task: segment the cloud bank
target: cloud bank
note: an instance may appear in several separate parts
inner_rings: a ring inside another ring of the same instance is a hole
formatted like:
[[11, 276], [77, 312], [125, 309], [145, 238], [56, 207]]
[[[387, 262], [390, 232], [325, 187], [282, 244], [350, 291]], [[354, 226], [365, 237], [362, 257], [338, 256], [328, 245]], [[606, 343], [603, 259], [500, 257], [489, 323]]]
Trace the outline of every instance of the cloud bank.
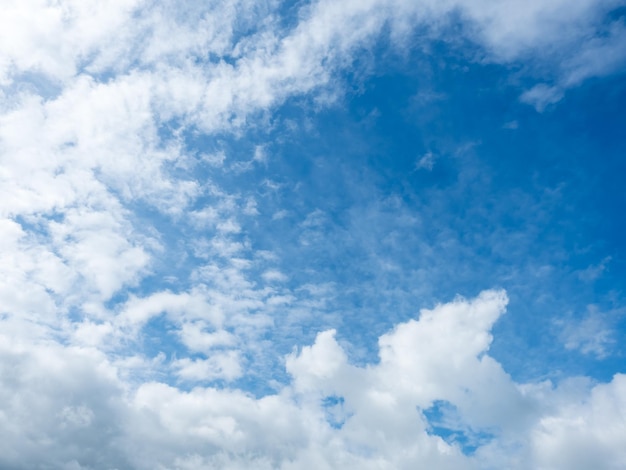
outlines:
[[508, 299], [503, 291], [486, 291], [474, 300], [459, 299], [420, 312], [419, 318], [401, 324], [379, 338], [379, 362], [361, 367], [353, 365], [331, 329], [318, 334], [314, 343], [290, 354], [285, 360], [290, 382], [275, 393], [258, 398], [237, 389], [197, 386], [187, 390], [153, 380], [131, 386], [122, 374], [120, 365], [97, 349], [51, 343], [33, 348], [3, 336], [2, 351], [3, 443], [3, 468], [327, 468], [354, 466], [366, 468], [411, 468], [422, 465], [444, 468], [494, 468], [505, 465], [511, 468], [620, 468], [626, 460], [621, 440], [624, 430], [626, 376], [618, 373], [610, 383], [596, 385], [579, 378], [555, 386], [549, 382], [517, 384], [488, 353], [493, 325], [504, 311]]

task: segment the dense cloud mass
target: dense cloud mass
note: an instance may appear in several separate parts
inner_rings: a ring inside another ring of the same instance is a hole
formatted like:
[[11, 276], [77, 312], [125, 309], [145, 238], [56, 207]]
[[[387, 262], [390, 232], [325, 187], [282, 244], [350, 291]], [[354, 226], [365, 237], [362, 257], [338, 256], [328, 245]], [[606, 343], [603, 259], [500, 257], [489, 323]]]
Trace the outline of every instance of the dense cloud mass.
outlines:
[[[417, 464], [441, 468], [489, 468], [504, 465], [514, 468], [590, 468], [620, 468], [626, 461], [622, 442], [626, 404], [626, 376], [619, 374], [609, 383], [594, 386], [584, 379], [572, 379], [555, 388], [551, 383], [516, 384], [487, 352], [491, 341], [490, 328], [504, 311], [507, 299], [503, 291], [486, 291], [474, 300], [458, 299], [421, 312], [419, 319], [400, 324], [379, 339], [379, 363], [362, 367], [351, 365], [333, 330], [318, 333], [315, 343], [287, 356], [286, 366], [292, 381], [276, 393], [259, 398], [233, 388], [197, 387], [187, 390], [151, 380], [132, 386], [120, 372], [120, 366], [95, 348], [59, 345], [51, 342], [32, 348], [4, 336], [2, 344], [3, 407], [2, 468], [339, 468], [344, 466], [367, 468], [414, 468]], [[473, 455], [464, 455], [458, 443], [448, 442], [432, 432], [434, 426], [448, 427], [452, 432], [466, 433], [478, 448]], [[436, 407], [441, 415], [430, 421], [425, 417]]]
[[[612, 81], [626, 70], [626, 4], [621, 0], [540, 1], [438, 0], [278, 1], [4, 0], [0, 16], [0, 469], [474, 469], [626, 469], [626, 376], [619, 347], [625, 313], [621, 267], [626, 256], [623, 245], [611, 243], [614, 226], [583, 218], [584, 231], [566, 225], [597, 201], [567, 199], [571, 187], [587, 176], [582, 156], [569, 154], [548, 170], [538, 165], [559, 143], [537, 145], [518, 158], [497, 146], [497, 162], [511, 160], [511, 173], [480, 159], [495, 132], [520, 133], [522, 118], [539, 124], [574, 94], [571, 116], [583, 115], [579, 91], [592, 82], [615, 87], [611, 100], [623, 95]], [[489, 88], [471, 70], [497, 75], [507, 106], [490, 102], [463, 121], [467, 130], [490, 125], [486, 114], [507, 108], [479, 139], [460, 132], [456, 142], [434, 133], [457, 133], [442, 104], [454, 101], [456, 90], [466, 86], [468, 96], [485, 96]], [[609, 227], [601, 242], [566, 238], [559, 230], [583, 233], [590, 226]], [[608, 174], [620, 174], [619, 143], [602, 146]], [[400, 168], [396, 142], [408, 142], [411, 164]], [[597, 374], [570, 365], [580, 359], [606, 364]], [[596, 134], [590, 130], [570, 144], [586, 149]], [[529, 165], [527, 187], [510, 175]], [[437, 66], [454, 76], [436, 85]], [[413, 79], [419, 90], [399, 96]], [[411, 121], [412, 132], [400, 130], [400, 119]], [[407, 135], [420, 135], [424, 148], [414, 145]], [[611, 208], [622, 211], [621, 195]]]

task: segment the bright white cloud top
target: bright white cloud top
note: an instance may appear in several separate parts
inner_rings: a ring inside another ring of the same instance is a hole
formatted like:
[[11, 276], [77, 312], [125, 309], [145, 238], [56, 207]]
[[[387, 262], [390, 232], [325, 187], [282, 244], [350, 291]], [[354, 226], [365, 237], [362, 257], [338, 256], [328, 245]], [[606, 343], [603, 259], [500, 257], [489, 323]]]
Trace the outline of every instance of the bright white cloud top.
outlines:
[[626, 254], [623, 195], [626, 49], [626, 2], [618, 0], [542, 1], [433, 0], [284, 1], [5, 0], [0, 2], [0, 469], [511, 469], [626, 469]]

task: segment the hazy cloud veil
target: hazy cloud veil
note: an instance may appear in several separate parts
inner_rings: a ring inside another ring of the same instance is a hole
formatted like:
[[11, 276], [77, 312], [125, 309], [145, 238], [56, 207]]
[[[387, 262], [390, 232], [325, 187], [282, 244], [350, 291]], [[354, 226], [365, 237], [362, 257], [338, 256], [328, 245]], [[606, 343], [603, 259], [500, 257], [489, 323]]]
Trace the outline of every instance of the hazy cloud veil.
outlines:
[[[626, 469], [626, 377], [623, 359], [625, 246], [612, 238], [613, 224], [600, 236], [571, 239], [559, 232], [588, 233], [570, 226], [596, 200], [566, 196], [588, 164], [580, 156], [551, 157], [555, 144], [539, 144], [522, 155], [492, 139], [538, 128], [562, 107], [575, 116], [583, 115], [585, 87], [612, 90], [612, 100], [626, 99], [622, 82], [626, 68], [626, 4], [619, 0], [506, 0], [180, 1], [158, 0], [0, 0], [0, 469], [555, 469]], [[502, 102], [464, 108], [464, 132], [451, 127], [458, 119], [447, 115], [464, 88], [474, 98], [501, 92]], [[601, 147], [609, 175], [624, 167], [618, 143]], [[562, 144], [586, 149], [612, 138], [607, 131]], [[517, 167], [531, 167], [523, 184], [514, 178]], [[620, 195], [606, 220], [623, 211]]]

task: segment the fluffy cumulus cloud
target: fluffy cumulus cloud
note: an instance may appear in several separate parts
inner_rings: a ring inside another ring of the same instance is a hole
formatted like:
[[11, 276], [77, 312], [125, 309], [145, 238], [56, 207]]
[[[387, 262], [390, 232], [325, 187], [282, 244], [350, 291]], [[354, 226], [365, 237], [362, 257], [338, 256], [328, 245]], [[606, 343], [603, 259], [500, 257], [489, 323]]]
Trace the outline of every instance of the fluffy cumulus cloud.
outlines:
[[[626, 378], [617, 367], [601, 378], [564, 371], [558, 376], [512, 374], [491, 349], [509, 300], [504, 290], [471, 289], [475, 297], [458, 297], [454, 287], [434, 300], [409, 292], [437, 292], [435, 274], [447, 269], [449, 278], [485, 266], [462, 252], [454, 262], [441, 254], [458, 252], [450, 227], [413, 239], [429, 214], [409, 205], [409, 197], [344, 178], [345, 192], [338, 195], [331, 188], [348, 165], [352, 176], [370, 174], [342, 155], [329, 164], [327, 147], [312, 147], [328, 124], [323, 114], [342, 107], [345, 96], [416, 52], [435, 61], [438, 48], [446, 48], [451, 68], [499, 67], [516, 107], [548, 113], [584, 83], [622, 74], [626, 63], [624, 3], [618, 0], [551, 1], [393, 0], [286, 2], [276, 1], [4, 0], [0, 17], [0, 469], [407, 469], [411, 468], [626, 469]], [[611, 289], [614, 316], [600, 315], [594, 306], [583, 320], [566, 315], [551, 319], [563, 351], [602, 359], [611, 357], [621, 313], [619, 288]], [[453, 157], [459, 162], [472, 152], [473, 143], [452, 152], [432, 138], [426, 148], [413, 151], [409, 172], [420, 177], [441, 177]], [[303, 197], [308, 177], [320, 174], [324, 182]], [[517, 299], [528, 292], [512, 280], [507, 292]], [[374, 110], [354, 126], [366, 127], [382, 113]], [[406, 270], [407, 284], [398, 280], [405, 260], [420, 265]], [[373, 313], [363, 306], [373, 299], [372, 284], [380, 288]], [[488, 240], [489, 234], [468, 235], [470, 226], [457, 239]], [[507, 251], [515, 252], [524, 239], [512, 237]], [[399, 250], [403, 243], [415, 243], [414, 254]], [[596, 274], [579, 282], [597, 282], [605, 268]], [[463, 186], [469, 172], [452, 178]], [[443, 89], [433, 101], [449, 99]], [[500, 256], [494, 242], [489, 256]], [[289, 139], [303, 142], [288, 149]]]
[[[418, 318], [401, 324], [379, 338], [379, 362], [361, 367], [351, 364], [333, 329], [319, 333], [313, 344], [292, 353], [285, 360], [291, 380], [277, 392], [258, 398], [237, 389], [201, 385], [186, 390], [151, 379], [133, 386], [124, 379], [119, 363], [95, 348], [49, 344], [29, 345], [4, 336], [2, 349], [3, 399], [2, 464], [4, 468], [281, 468], [414, 468], [417, 464], [441, 468], [545, 468], [621, 468], [626, 461], [623, 445], [626, 376], [617, 374], [610, 383], [594, 385], [583, 379], [572, 379], [558, 386], [548, 383], [516, 384], [488, 353], [493, 324], [505, 310], [507, 299], [503, 291], [486, 291], [474, 300], [458, 299], [421, 312]], [[220, 368], [228, 374], [228, 358], [213, 355], [206, 365], [181, 359], [180, 372], [192, 378]], [[433, 421], [430, 412], [436, 407], [447, 417]], [[475, 440], [473, 453], [463, 452], [466, 439]], [[441, 433], [441, 427], [449, 426], [450, 435]]]

